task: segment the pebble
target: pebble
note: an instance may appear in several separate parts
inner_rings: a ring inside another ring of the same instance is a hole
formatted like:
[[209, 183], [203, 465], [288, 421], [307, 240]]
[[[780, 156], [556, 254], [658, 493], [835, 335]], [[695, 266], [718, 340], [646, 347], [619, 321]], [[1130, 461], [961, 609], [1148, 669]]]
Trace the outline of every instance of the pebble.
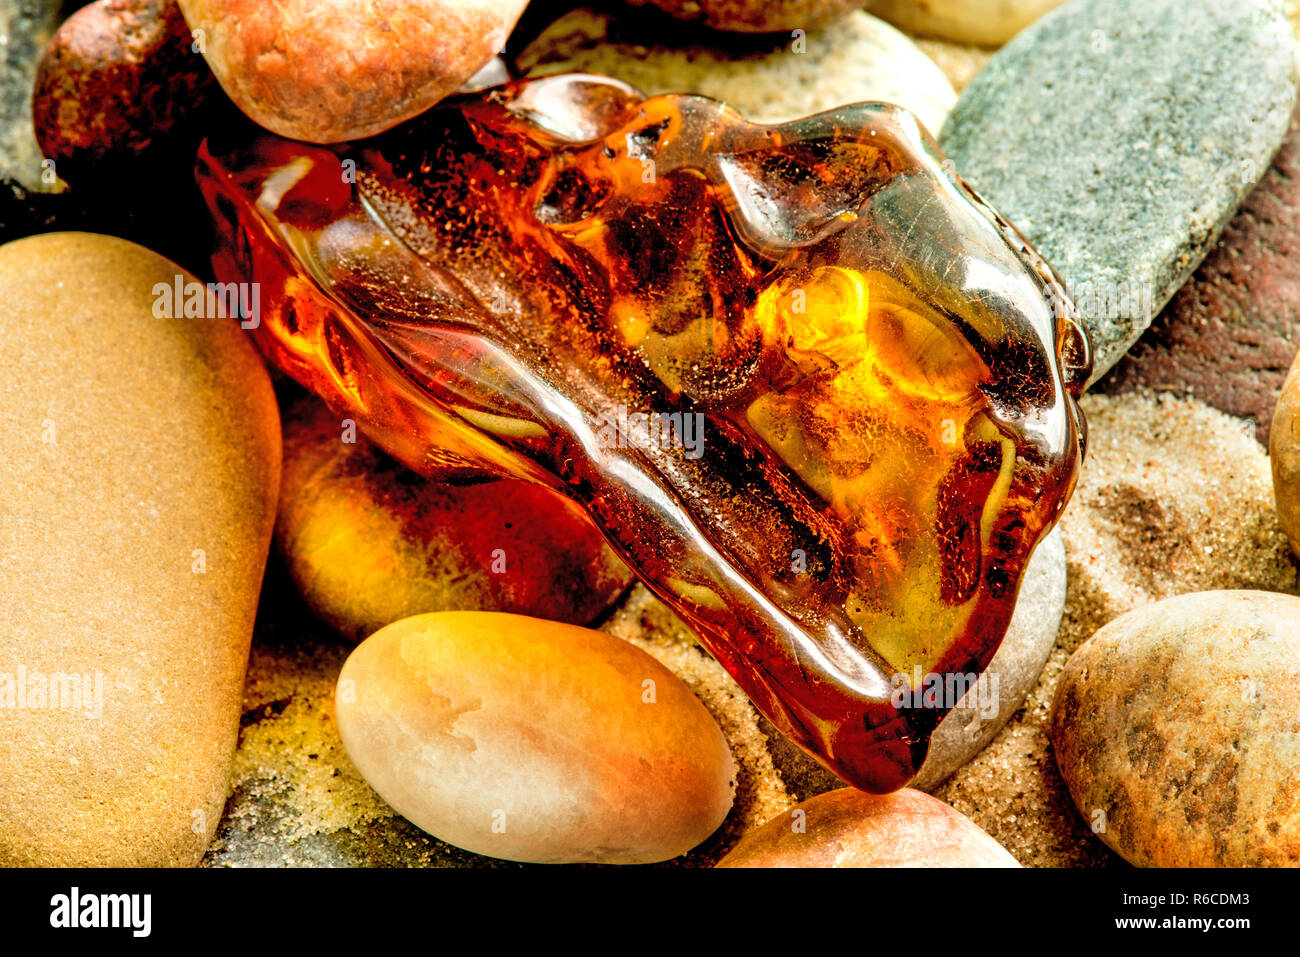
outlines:
[[1275, 504], [1279, 521], [1286, 533], [1293, 552], [1300, 556], [1300, 356], [1293, 365], [1284, 385], [1272, 419], [1272, 431], [1269, 446]]
[[518, 57], [518, 68], [532, 77], [579, 70], [615, 76], [649, 95], [689, 91], [727, 102], [755, 123], [780, 123], [817, 113], [851, 102], [879, 100], [906, 105], [932, 131], [937, 131], [957, 97], [941, 70], [907, 37], [882, 21], [856, 11], [827, 28], [800, 37], [710, 38], [704, 43], [686, 42], [671, 33], [652, 33], [647, 25], [583, 9], [568, 13], [543, 31]]
[[1047, 12], [1062, 4], [1065, 0], [870, 0], [867, 5], [868, 11], [913, 34], [941, 38], [964, 43], [995, 47], [1003, 44]]
[[255, 0], [179, 0], [189, 26], [203, 35], [195, 38], [223, 89], [240, 109], [261, 126], [286, 137], [324, 143], [354, 139], [376, 134], [421, 113], [455, 90], [501, 50], [528, 0], [453, 2], [449, 0], [387, 0], [359, 5], [351, 0], [290, 0], [278, 4]]
[[963, 92], [940, 135], [939, 144], [964, 178], [1023, 232], [1066, 281], [1081, 310], [1094, 347], [1094, 382], [1126, 352], [1202, 259], [1283, 142], [1295, 102], [1295, 40], [1277, 0], [1151, 0], [1135, 6], [1130, 0], [1077, 0], [1041, 18], [1003, 47]]
[[1051, 737], [1058, 765], [1080, 812], [1102, 840], [1133, 865], [1153, 867], [1263, 867], [1300, 865], [1300, 703], [1300, 598], [1258, 591], [1214, 591], [1173, 597], [1114, 619], [1077, 650], [1064, 668], [1051, 713]]
[[[128, 175], [141, 154], [156, 143], [169, 150], [169, 162], [181, 165], [203, 135], [197, 129], [206, 105], [218, 88], [203, 58], [192, 51], [190, 31], [175, 0], [99, 0], [76, 12], [61, 25], [41, 58], [32, 99], [32, 111], [42, 154], [61, 178], [73, 184], [84, 176], [110, 177]], [[179, 143], [176, 134], [189, 130], [193, 142]]]
[[717, 866], [723, 868], [811, 867], [818, 868], [925, 867], [1019, 867], [1017, 861], [1000, 845], [966, 817], [935, 798], [911, 788], [884, 795], [873, 795], [850, 788], [841, 788], [811, 798], [745, 836]]
[[681, 681], [649, 655], [605, 633], [525, 617], [485, 612], [443, 612], [412, 617], [382, 629], [353, 650], [341, 672], [334, 701], [339, 732], [347, 753], [367, 782], [405, 818], [443, 841], [488, 857], [540, 863], [651, 863], [679, 856], [707, 839], [723, 822], [732, 804], [737, 770], [725, 739], [709, 712]]
[[0, 246], [0, 459], [5, 465], [5, 506], [0, 518], [0, 761], [0, 866], [188, 866], [199, 862], [222, 814], [238, 726], [242, 684], [274, 516], [280, 465], [279, 417], [267, 372], [250, 341], [234, 320], [159, 317], [156, 285], [196, 281], [174, 264], [145, 249], [111, 236], [53, 232]]
[[1095, 386], [1097, 391], [1112, 394], [1143, 390], [1171, 392], [1195, 397], [1234, 416], [1252, 420], [1259, 441], [1267, 445], [1274, 409], [1300, 339], [1300, 110], [1294, 114], [1287, 140], [1210, 253], [1128, 354]]
[[632, 581], [633, 575], [579, 510], [546, 488], [519, 481], [491, 481], [469, 485], [452, 485], [413, 474], [365, 440], [351, 419], [340, 419], [314, 398], [291, 405], [284, 416], [284, 468], [276, 537], [290, 574], [311, 609], [343, 636], [357, 642], [388, 624], [418, 613], [447, 610], [504, 611], [584, 625], [605, 611]]
[[632, 5], [641, 6], [651, 4], [674, 17], [717, 30], [758, 33], [822, 27], [862, 5], [861, 0], [628, 0]]

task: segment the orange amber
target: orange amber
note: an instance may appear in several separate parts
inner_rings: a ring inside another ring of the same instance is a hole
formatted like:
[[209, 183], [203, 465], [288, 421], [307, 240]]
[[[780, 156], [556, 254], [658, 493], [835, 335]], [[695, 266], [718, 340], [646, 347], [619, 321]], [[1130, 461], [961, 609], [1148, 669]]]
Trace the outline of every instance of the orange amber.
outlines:
[[251, 144], [204, 144], [198, 176], [225, 240], [214, 261], [220, 280], [261, 283], [260, 343], [267, 355], [411, 467], [433, 475], [460, 468], [539, 481], [577, 501], [648, 586], [682, 616], [772, 722], [850, 784], [881, 793], [908, 783], [948, 702], [895, 694], [917, 675], [981, 672], [1003, 639], [1029, 554], [1068, 500], [1082, 456], [1084, 423], [1075, 402], [1091, 367], [1086, 341], [1059, 281], [1024, 239], [959, 180], [909, 112], [884, 104], [857, 104], [781, 126], [755, 126], [724, 105], [696, 96], [643, 97], [612, 79], [575, 75], [529, 81], [454, 100], [375, 140], [325, 148], [265, 135]]

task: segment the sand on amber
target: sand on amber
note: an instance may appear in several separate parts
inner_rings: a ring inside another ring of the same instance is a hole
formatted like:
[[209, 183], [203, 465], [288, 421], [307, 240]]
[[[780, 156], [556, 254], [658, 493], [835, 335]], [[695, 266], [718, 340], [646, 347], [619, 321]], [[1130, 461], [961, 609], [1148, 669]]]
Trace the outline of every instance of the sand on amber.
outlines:
[[951, 703], [898, 694], [920, 675], [982, 672], [1005, 634], [1027, 560], [1070, 496], [1084, 449], [1084, 422], [1075, 401], [1091, 369], [1088, 344], [1060, 282], [1022, 236], [963, 184], [910, 113], [889, 104], [856, 104], [780, 126], [754, 125], [726, 106], [696, 95], [647, 98], [609, 78], [573, 75], [527, 81], [455, 99], [375, 139], [325, 148], [274, 137], [203, 145], [197, 175], [224, 239], [213, 261], [220, 280], [261, 283], [260, 344], [267, 356], [408, 465], [427, 474], [501, 474], [543, 483], [578, 502], [644, 582], [682, 617], [773, 724], [849, 783], [878, 793], [904, 786], [920, 768], [931, 732]]

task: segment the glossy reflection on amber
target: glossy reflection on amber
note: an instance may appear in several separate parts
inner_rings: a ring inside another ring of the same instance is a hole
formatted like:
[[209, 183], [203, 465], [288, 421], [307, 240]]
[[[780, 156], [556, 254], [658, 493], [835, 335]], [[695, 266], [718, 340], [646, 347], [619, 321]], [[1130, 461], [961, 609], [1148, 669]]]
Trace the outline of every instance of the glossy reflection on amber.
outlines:
[[457, 100], [377, 139], [328, 149], [266, 136], [250, 145], [204, 145], [198, 175], [226, 241], [214, 261], [221, 280], [261, 282], [261, 343], [269, 357], [411, 466], [430, 474], [465, 468], [541, 481], [579, 502], [651, 589], [696, 628], [702, 640], [774, 723], [851, 784], [878, 792], [903, 786], [918, 768], [943, 707], [896, 706], [899, 675], [982, 671], [1003, 638], [1028, 556], [1070, 495], [1082, 453], [1082, 420], [1074, 401], [1089, 372], [1088, 347], [1060, 285], [1022, 238], [959, 182], [906, 110], [864, 103], [781, 126], [755, 126], [721, 104], [694, 96], [645, 98], [607, 78], [561, 75]]

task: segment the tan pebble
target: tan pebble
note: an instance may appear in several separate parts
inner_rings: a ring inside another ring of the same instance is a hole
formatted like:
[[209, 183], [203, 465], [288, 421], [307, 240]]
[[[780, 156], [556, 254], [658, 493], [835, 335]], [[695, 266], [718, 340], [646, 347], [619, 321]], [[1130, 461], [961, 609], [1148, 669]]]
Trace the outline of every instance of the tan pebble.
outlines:
[[[56, 232], [0, 246], [0, 459], [4, 464], [0, 593], [0, 866], [162, 866], [197, 864], [219, 822], [237, 735], [243, 679], [276, 503], [280, 458], [279, 421], [269, 378], [247, 335], [233, 319], [159, 317], [159, 287], [196, 281], [168, 260], [120, 238]], [[48, 692], [38, 698], [36, 675], [42, 675]]]
[[370, 785], [403, 816], [440, 839], [482, 855], [529, 862], [649, 863], [676, 857], [703, 841], [721, 825], [733, 801], [736, 765], [713, 718], [675, 675], [634, 646], [604, 633], [526, 617], [486, 612], [442, 612], [410, 618], [386, 627], [359, 645], [342, 668], [336, 693], [336, 722], [349, 756]]
[[911, 788], [885, 795], [873, 795], [850, 788], [840, 788], [809, 799], [742, 838], [717, 867], [1019, 867], [1011, 855], [969, 819], [937, 799]]

